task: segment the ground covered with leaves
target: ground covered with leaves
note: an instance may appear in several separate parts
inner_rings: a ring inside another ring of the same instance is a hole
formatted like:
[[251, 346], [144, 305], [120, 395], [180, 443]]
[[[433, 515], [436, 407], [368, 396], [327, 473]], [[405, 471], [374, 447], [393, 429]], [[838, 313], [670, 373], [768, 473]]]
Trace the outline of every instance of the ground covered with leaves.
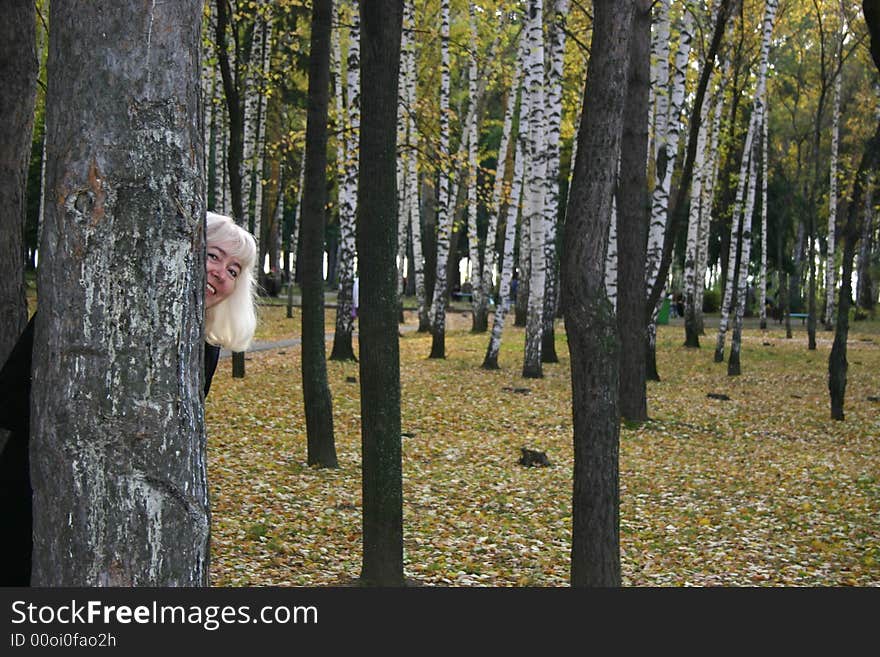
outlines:
[[[623, 584], [633, 586], [701, 585], [880, 586], [880, 337], [876, 324], [857, 323], [850, 334], [846, 421], [831, 421], [827, 388], [827, 363], [833, 335], [820, 332], [818, 350], [808, 352], [805, 331], [799, 325], [790, 341], [779, 327], [745, 330], [741, 376], [728, 378], [726, 363], [713, 363], [715, 329], [708, 329], [701, 350], [684, 349], [682, 326], [660, 326], [657, 364], [663, 381], [648, 384], [649, 423], [620, 430], [620, 531]], [[407, 576], [432, 586], [567, 586], [571, 532], [572, 438], [568, 351], [561, 322], [557, 330], [558, 364], [545, 364], [543, 379], [522, 379], [523, 328], [506, 328], [497, 372], [481, 370], [489, 335], [471, 335], [469, 317], [453, 311], [446, 338], [447, 359], [429, 360], [431, 337], [413, 330], [417, 322], [410, 312], [400, 339], [402, 398], [405, 569]], [[245, 379], [231, 379], [229, 360], [222, 361], [206, 406], [212, 510], [212, 582], [219, 586], [336, 586], [359, 576], [361, 561], [361, 478], [358, 363], [328, 362], [339, 469], [308, 468], [298, 346], [250, 353]], [[288, 320], [282, 307], [265, 307], [261, 341], [299, 336], [299, 308]], [[547, 453], [551, 467], [524, 467], [518, 464], [522, 446]], [[328, 331], [332, 331], [334, 313], [328, 310]]]

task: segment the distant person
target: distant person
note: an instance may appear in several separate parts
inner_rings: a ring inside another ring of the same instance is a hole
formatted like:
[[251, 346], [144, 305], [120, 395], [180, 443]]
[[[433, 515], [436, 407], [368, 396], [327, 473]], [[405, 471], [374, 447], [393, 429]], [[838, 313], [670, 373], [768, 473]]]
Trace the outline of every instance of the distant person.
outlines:
[[352, 318], [355, 319], [358, 317], [359, 301], [359, 278], [360, 277], [356, 276], [353, 283], [352, 290]]
[[518, 271], [515, 270], [513, 273], [510, 285], [510, 301], [513, 305], [516, 303], [518, 286]]

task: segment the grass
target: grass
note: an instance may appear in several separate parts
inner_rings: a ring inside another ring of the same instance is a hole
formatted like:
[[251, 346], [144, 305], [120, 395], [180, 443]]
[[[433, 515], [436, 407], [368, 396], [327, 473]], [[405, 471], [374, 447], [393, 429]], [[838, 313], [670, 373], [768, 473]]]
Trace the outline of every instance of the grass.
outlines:
[[[850, 334], [846, 422], [831, 421], [826, 383], [831, 334], [820, 331], [817, 351], [806, 350], [806, 332], [798, 326], [791, 341], [778, 326], [745, 329], [741, 377], [727, 377], [725, 364], [713, 363], [714, 329], [709, 329], [701, 350], [683, 349], [683, 328], [675, 322], [658, 330], [658, 367], [663, 381], [648, 383], [649, 423], [622, 427], [620, 439], [620, 527], [623, 582], [630, 586], [679, 585], [773, 586], [880, 585], [880, 343], [877, 322], [854, 322]], [[506, 328], [497, 372], [479, 369], [489, 336], [470, 334], [470, 319], [457, 311], [449, 313], [446, 360], [428, 360], [431, 337], [405, 330], [400, 339], [402, 397], [405, 567], [407, 575], [430, 585], [479, 586], [565, 586], [568, 580], [571, 515], [571, 405], [567, 347], [561, 325], [557, 329], [559, 364], [545, 366], [543, 380], [521, 379], [523, 328]], [[230, 379], [228, 361], [223, 361], [206, 405], [213, 526], [212, 572], [214, 585], [334, 585], [359, 575], [361, 547], [360, 415], [358, 363], [328, 362], [339, 469], [308, 468], [298, 346], [250, 354], [246, 379]], [[289, 321], [282, 306], [264, 306], [261, 339], [299, 337], [299, 308]], [[552, 468], [525, 468], [517, 464], [521, 446], [547, 452]], [[327, 328], [332, 331], [336, 310], [328, 309]], [[707, 398], [708, 393], [725, 393], [730, 401]], [[410, 311], [407, 325], [417, 324]]]

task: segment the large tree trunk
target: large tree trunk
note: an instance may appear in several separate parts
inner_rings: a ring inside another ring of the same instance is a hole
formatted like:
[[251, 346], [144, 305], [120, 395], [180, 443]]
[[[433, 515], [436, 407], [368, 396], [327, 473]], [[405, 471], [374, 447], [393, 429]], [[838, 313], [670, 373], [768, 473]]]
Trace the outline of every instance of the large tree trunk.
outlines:
[[12, 0], [4, 6], [4, 15], [0, 31], [0, 88], [4, 89], [0, 97], [0, 207], [3, 211], [0, 227], [0, 335], [0, 364], [4, 363], [28, 321], [24, 272], [25, 264], [23, 237], [26, 213], [27, 178], [31, 149], [38, 68], [36, 49], [36, 14], [33, 0]]
[[363, 566], [361, 578], [364, 583], [376, 586], [399, 586], [404, 583], [403, 560], [403, 529], [399, 361], [397, 315], [397, 250], [396, 125], [402, 15], [402, 3], [398, 0], [365, 0], [362, 4], [363, 38], [362, 86], [372, 92], [364, 96], [360, 148], [362, 168], [371, 172], [368, 183], [358, 187], [358, 240], [360, 288], [364, 309], [360, 322], [361, 360], [360, 366], [363, 466]]
[[[199, 100], [202, 3], [195, 0], [161, 4], [147, 12], [129, 3], [103, 4], [74, 0], [52, 3], [47, 99], [48, 181], [39, 283], [41, 308], [35, 327], [31, 464], [34, 498], [34, 586], [204, 586], [208, 584], [209, 514], [202, 391], [204, 259], [204, 167]], [[70, 57], [70, 44], [76, 44], [79, 56]]]
[[618, 332], [620, 339], [620, 373], [619, 406], [621, 417], [627, 421], [640, 423], [648, 420], [646, 390], [646, 360], [644, 350], [646, 342], [645, 306], [646, 300], [645, 271], [649, 209], [646, 162], [648, 145], [648, 108], [650, 61], [651, 5], [647, 0], [638, 0], [635, 12], [630, 47], [627, 93], [623, 123], [620, 169], [617, 191], [618, 252], [618, 299], [617, 310]]
[[309, 66], [308, 107], [306, 136], [305, 179], [301, 233], [302, 237], [301, 285], [302, 289], [302, 365], [303, 391], [307, 433], [308, 465], [337, 468], [331, 399], [326, 370], [323, 274], [324, 210], [326, 205], [327, 123], [329, 96], [329, 64], [332, 0], [315, 0], [312, 12]]
[[578, 133], [578, 155], [567, 211], [563, 283], [565, 321], [571, 359], [573, 424], [574, 428], [574, 476], [572, 516], [571, 584], [575, 586], [620, 586], [619, 501], [618, 345], [616, 319], [605, 294], [604, 263], [616, 168], [620, 153], [620, 140], [627, 76], [627, 61], [634, 6], [632, 0], [595, 0], [593, 36], [584, 97], [584, 109]]

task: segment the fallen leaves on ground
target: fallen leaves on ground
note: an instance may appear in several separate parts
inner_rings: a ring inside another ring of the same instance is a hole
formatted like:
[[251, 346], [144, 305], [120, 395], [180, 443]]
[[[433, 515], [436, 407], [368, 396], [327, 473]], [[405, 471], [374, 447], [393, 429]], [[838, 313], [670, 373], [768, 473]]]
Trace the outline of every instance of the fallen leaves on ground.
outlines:
[[[726, 363], [713, 363], [714, 331], [709, 330], [700, 350], [684, 349], [682, 327], [659, 327], [658, 368], [663, 381], [648, 383], [649, 423], [620, 431], [620, 530], [623, 583], [630, 586], [880, 585], [880, 403], [870, 400], [880, 394], [880, 335], [859, 332], [860, 324], [850, 334], [846, 421], [831, 421], [826, 381], [831, 334], [820, 333], [819, 349], [809, 352], [803, 331], [788, 341], [779, 330], [745, 329], [741, 376], [728, 378]], [[445, 360], [428, 359], [432, 337], [407, 330], [400, 339], [402, 400], [405, 574], [428, 585], [479, 586], [566, 586], [570, 575], [572, 439], [568, 352], [561, 323], [557, 329], [559, 364], [544, 364], [544, 379], [522, 379], [523, 328], [506, 328], [497, 371], [480, 370], [489, 334], [470, 334], [470, 319], [457, 312], [449, 314]], [[228, 361], [223, 361], [206, 407], [212, 510], [212, 582], [217, 586], [337, 585], [359, 575], [361, 562], [360, 375], [358, 363], [328, 361], [339, 469], [308, 468], [299, 347], [250, 354], [246, 379], [231, 379]], [[545, 452], [553, 466], [525, 468], [517, 464], [522, 446]], [[708, 398], [709, 393], [728, 395], [729, 400]]]

